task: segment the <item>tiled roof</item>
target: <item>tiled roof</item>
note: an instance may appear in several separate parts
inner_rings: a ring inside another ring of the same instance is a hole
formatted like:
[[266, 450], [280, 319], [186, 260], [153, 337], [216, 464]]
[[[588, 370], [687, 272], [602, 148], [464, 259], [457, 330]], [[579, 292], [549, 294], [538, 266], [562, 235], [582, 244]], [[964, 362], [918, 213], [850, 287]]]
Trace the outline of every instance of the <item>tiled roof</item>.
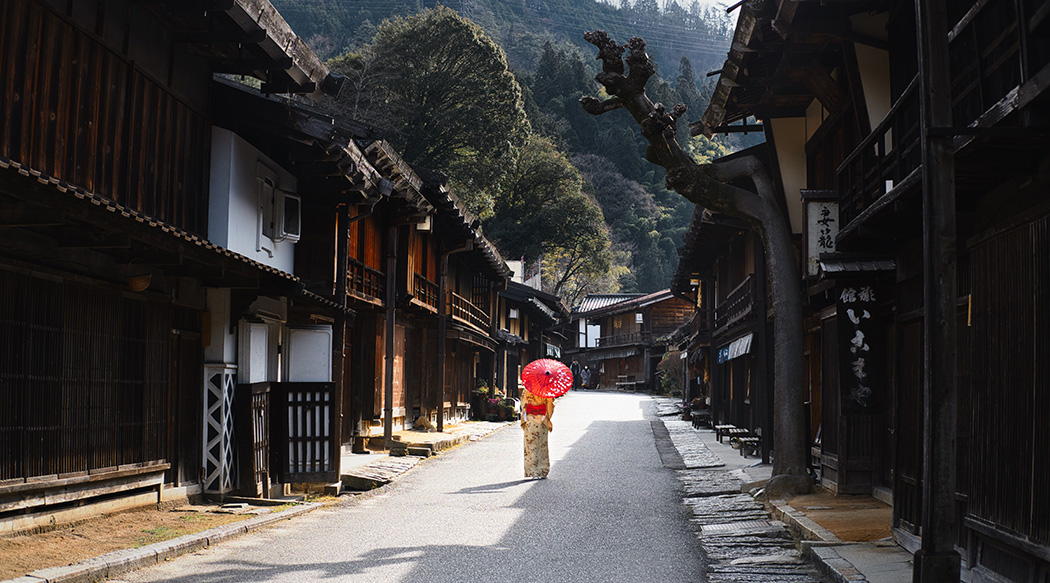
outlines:
[[[669, 289], [666, 289], [648, 294], [622, 294], [620, 300], [607, 302], [587, 310], [578, 309], [574, 310], [574, 314], [585, 315], [589, 317], [599, 315], [606, 315], [613, 314], [646, 306], [658, 302], [670, 299], [673, 297]], [[587, 297], [584, 302], [581, 306], [586, 305]]]
[[[83, 200], [168, 235], [181, 242], [190, 243], [202, 249], [244, 264], [288, 282], [301, 285], [301, 280], [295, 275], [259, 262], [167, 223], [135, 209], [121, 205], [112, 200], [69, 182], [52, 177], [40, 171], [24, 165], [16, 161], [0, 156], [0, 169], [11, 169], [26, 177], [34, 178], [40, 184], [52, 187], [63, 194], [71, 194], [77, 199]], [[299, 285], [298, 295], [314, 303], [335, 309], [344, 309], [342, 306], [324, 297], [304, 289]], [[354, 310], [346, 309], [348, 314]]]
[[586, 296], [580, 304], [572, 309], [572, 313], [583, 313], [592, 311], [637, 298], [641, 297], [645, 294], [636, 293], [631, 294], [593, 294]]

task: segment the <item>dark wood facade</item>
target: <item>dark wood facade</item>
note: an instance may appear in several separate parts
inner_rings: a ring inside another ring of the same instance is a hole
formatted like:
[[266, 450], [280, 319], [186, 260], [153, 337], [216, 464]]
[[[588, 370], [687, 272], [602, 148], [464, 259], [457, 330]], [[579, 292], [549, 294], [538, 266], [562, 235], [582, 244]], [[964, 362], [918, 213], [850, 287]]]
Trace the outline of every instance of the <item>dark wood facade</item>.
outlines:
[[216, 73], [254, 77], [263, 93], [320, 94], [336, 90], [339, 84], [265, 0], [197, 3], [192, 11], [171, 3], [10, 1], [0, 7], [0, 108], [0, 337], [7, 348], [0, 356], [0, 531], [89, 516], [91, 501], [114, 496], [134, 506], [201, 494], [267, 496], [291, 482], [333, 482], [338, 476], [342, 446], [361, 447], [376, 430], [409, 427], [419, 415], [442, 422], [466, 419], [476, 378], [494, 381], [498, 292], [506, 286], [510, 270], [439, 176], [412, 168], [367, 126], [331, 116], [289, 96], [272, 97]]
[[[690, 339], [684, 346], [697, 355], [691, 359], [696, 396], [702, 397], [713, 425], [734, 425], [762, 438], [760, 448], [765, 461], [775, 445], [772, 428], [772, 363], [768, 350], [772, 341], [766, 307], [767, 287], [763, 252], [760, 237], [745, 222], [698, 208], [695, 212], [671, 290], [677, 296], [696, 304], [698, 317], [689, 322]], [[744, 153], [754, 154], [759, 150], [750, 150]]]
[[[694, 129], [708, 133], [728, 130], [751, 114], [762, 120], [779, 156], [770, 162], [775, 174], [784, 174], [786, 134], [776, 134], [777, 120], [807, 119], [802, 140], [806, 164], [806, 189], [835, 192], [838, 224], [834, 253], [820, 257], [820, 269], [805, 279], [808, 303], [806, 377], [820, 410], [810, 412], [820, 431], [812, 434], [824, 484], [840, 492], [870, 491], [893, 502], [895, 538], [909, 550], [958, 551], [965, 577], [975, 581], [1043, 581], [1050, 572], [1050, 515], [1047, 511], [1048, 435], [1039, 422], [1048, 412], [1050, 388], [1039, 367], [1045, 324], [1040, 304], [1047, 291], [1046, 226], [1050, 210], [1042, 195], [1048, 153], [1045, 93], [1050, 65], [1045, 6], [1038, 2], [1000, 0], [944, 3], [947, 33], [919, 44], [915, 18], [939, 4], [909, 1], [818, 5], [787, 0], [743, 5], [738, 28], [741, 44], [732, 50], [713, 105]], [[849, 341], [860, 331], [876, 368], [858, 385]], [[930, 261], [932, 218], [954, 225], [946, 245], [950, 259]], [[943, 75], [951, 97], [947, 105], [923, 104], [937, 75]], [[947, 339], [927, 332], [938, 309], [954, 322], [955, 332]], [[956, 362], [950, 378], [931, 384], [928, 362]], [[938, 140], [947, 140], [949, 156], [934, 162], [923, 154]], [[921, 45], [933, 55], [942, 54], [947, 65], [934, 68], [919, 58]], [[932, 454], [955, 461], [946, 465], [925, 465]], [[934, 404], [957, 402], [946, 418]], [[948, 201], [947, 218], [933, 210]], [[855, 303], [861, 289], [870, 301]], [[954, 482], [952, 494], [938, 489]]]
[[[252, 287], [273, 295], [294, 295], [309, 304], [296, 277], [208, 241], [209, 182], [213, 119], [211, 99], [213, 73], [239, 71], [291, 92], [313, 92], [327, 80], [327, 70], [301, 43], [286, 53], [273, 39], [296, 40], [279, 16], [245, 19], [244, 14], [257, 14], [261, 2], [208, 3], [192, 13], [169, 12], [170, 5], [137, 3], [78, 3], [14, 0], [0, 5], [0, 73], [6, 79], [0, 91], [0, 272], [5, 353], [0, 358], [0, 426], [0, 524], [5, 532], [89, 515], [92, 501], [115, 497], [136, 505], [200, 493], [205, 488], [200, 470], [213, 459], [229, 460], [227, 447], [217, 457], [202, 441], [207, 408], [214, 406], [203, 387], [209, 318], [206, 288]], [[239, 54], [228, 51], [231, 41], [243, 43]]]
[[513, 280], [499, 295], [499, 301], [497, 338], [499, 343], [495, 386], [504, 391], [508, 397], [518, 398], [521, 369], [530, 362], [542, 358], [561, 360], [564, 337], [556, 328], [567, 319], [568, 311], [557, 297]]
[[695, 304], [672, 295], [668, 289], [655, 293], [626, 298], [597, 308], [571, 313], [571, 327], [578, 327], [580, 321], [601, 327], [596, 347], [584, 347], [566, 355], [566, 358], [577, 358], [582, 366], [588, 366], [592, 372], [592, 383], [603, 388], [650, 392], [658, 389], [657, 366], [666, 351], [670, 336], [694, 316]]

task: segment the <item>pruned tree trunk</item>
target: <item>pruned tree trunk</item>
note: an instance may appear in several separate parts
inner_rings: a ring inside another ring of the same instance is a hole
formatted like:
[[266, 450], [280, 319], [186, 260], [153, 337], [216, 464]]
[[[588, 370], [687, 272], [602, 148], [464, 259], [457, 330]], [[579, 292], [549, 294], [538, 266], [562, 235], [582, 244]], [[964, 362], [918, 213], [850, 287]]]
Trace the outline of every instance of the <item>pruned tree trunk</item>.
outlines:
[[[766, 494], [771, 497], [809, 492], [813, 485], [807, 471], [807, 440], [804, 432], [803, 337], [800, 278], [787, 221], [777, 204], [773, 185], [760, 161], [752, 156], [721, 163], [699, 165], [682, 149], [675, 136], [676, 122], [687, 109], [680, 103], [669, 112], [660, 103], [652, 104], [644, 89], [655, 68], [645, 51], [645, 40], [635, 37], [622, 46], [612, 41], [604, 31], [585, 32], [585, 39], [598, 48], [604, 71], [595, 77], [612, 97], [604, 101], [591, 97], [581, 98], [581, 106], [594, 116], [623, 107], [632, 115], [649, 143], [645, 158], [665, 169], [667, 187], [704, 208], [747, 220], [760, 234], [765, 248], [773, 300], [774, 368], [774, 442], [773, 475], [766, 487]], [[743, 178], [750, 178], [755, 188], [755, 193], [728, 183]], [[625, 60], [630, 73], [625, 74]]]

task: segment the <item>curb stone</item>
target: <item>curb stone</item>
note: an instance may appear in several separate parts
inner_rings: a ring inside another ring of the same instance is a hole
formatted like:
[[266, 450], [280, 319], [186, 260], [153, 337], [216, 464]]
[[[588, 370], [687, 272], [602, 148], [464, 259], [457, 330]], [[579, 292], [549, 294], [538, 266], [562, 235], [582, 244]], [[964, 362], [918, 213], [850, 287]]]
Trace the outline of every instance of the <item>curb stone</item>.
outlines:
[[[836, 547], [847, 544], [832, 533], [782, 500], [775, 500], [764, 503], [765, 515], [779, 523], [797, 542], [802, 556], [819, 575], [834, 583], [868, 583], [868, 579], [858, 570], [854, 564], [840, 555]], [[748, 492], [747, 476], [740, 470], [725, 472], [709, 467], [697, 469], [714, 474], [725, 474], [712, 486], [689, 470], [676, 472], [686, 490], [686, 498], [682, 501], [690, 508], [696, 522], [701, 524], [698, 534], [704, 546], [706, 537], [705, 528], [714, 532], [719, 525], [704, 525], [705, 518], [693, 507], [705, 498], [719, 497], [728, 500], [729, 483], [736, 481], [744, 493]], [[709, 566], [709, 578], [712, 583], [726, 581], [738, 581], [742, 577], [752, 574], [752, 569], [763, 566], [763, 562], [770, 561], [770, 566], [785, 567], [791, 562], [786, 554], [783, 562], [771, 557], [757, 559], [749, 558], [744, 560], [736, 559], [726, 564], [715, 563]], [[696, 435], [683, 430], [671, 433], [676, 438], [673, 442], [676, 448], [694, 451], [700, 447], [707, 448]], [[758, 516], [749, 516], [745, 509], [736, 516], [738, 526], [748, 518], [757, 521]], [[674, 420], [664, 418], [659, 420], [666, 425], [677, 425]], [[779, 574], [786, 579], [795, 573], [785, 571]], [[713, 547], [706, 550], [710, 555], [719, 556]], [[708, 539], [707, 545], [717, 544], [715, 540]]]
[[157, 564], [171, 558], [207, 547], [212, 544], [235, 537], [322, 507], [315, 503], [302, 503], [293, 508], [249, 519], [237, 524], [223, 526], [134, 549], [121, 549], [68, 566], [39, 569], [19, 578], [7, 580], [0, 583], [91, 583], [109, 578], [137, 569]]
[[773, 500], [767, 502], [767, 508], [771, 515], [787, 524], [791, 532], [799, 539], [813, 541], [820, 541], [828, 543], [843, 544], [842, 540], [828, 530], [821, 526], [801, 512], [791, 507], [783, 500]]
[[858, 571], [852, 563], [841, 557], [833, 546], [809, 546], [805, 551], [805, 556], [809, 557], [812, 561], [822, 572], [836, 583], [865, 583], [869, 580]]

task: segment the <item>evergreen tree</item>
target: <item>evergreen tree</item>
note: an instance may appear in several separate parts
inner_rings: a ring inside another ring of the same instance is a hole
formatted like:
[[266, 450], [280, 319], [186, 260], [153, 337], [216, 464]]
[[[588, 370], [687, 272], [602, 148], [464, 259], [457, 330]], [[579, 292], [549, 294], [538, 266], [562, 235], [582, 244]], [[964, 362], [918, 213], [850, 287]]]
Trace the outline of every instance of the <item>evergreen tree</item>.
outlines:
[[367, 105], [366, 119], [383, 127], [389, 139], [408, 162], [449, 174], [453, 187], [471, 211], [481, 217], [489, 216], [501, 181], [516, 156], [516, 145], [525, 140], [528, 130], [521, 93], [515, 76], [510, 72], [503, 51], [479, 27], [447, 7], [438, 7], [413, 16], [385, 21], [378, 28], [373, 43], [361, 51], [349, 53], [331, 63], [332, 69], [360, 81], [345, 84], [337, 105], [345, 112], [362, 116]]

